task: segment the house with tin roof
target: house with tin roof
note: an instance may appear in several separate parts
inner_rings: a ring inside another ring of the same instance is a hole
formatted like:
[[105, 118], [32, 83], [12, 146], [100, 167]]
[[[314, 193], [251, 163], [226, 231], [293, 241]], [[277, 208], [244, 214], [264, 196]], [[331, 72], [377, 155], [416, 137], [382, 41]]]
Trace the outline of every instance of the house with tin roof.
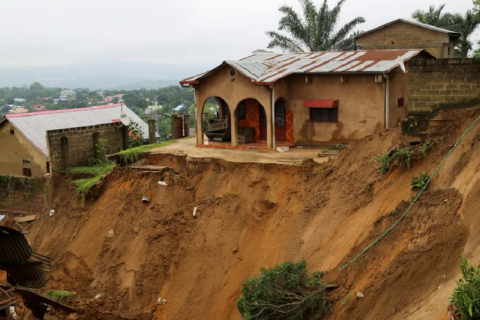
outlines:
[[365, 32], [356, 36], [356, 45], [365, 50], [378, 49], [423, 49], [432, 55], [437, 58], [454, 58], [454, 49], [461, 35], [460, 33], [433, 26], [415, 21], [401, 19], [397, 19], [373, 29]]
[[58, 172], [73, 166], [87, 165], [89, 160], [95, 157], [96, 150], [95, 146], [100, 138], [108, 140], [107, 152], [113, 153], [122, 150], [126, 147], [128, 136], [126, 128], [131, 120], [139, 124], [143, 132], [143, 138], [148, 139], [149, 134], [148, 125], [128, 107], [122, 104], [113, 104], [85, 108], [34, 112], [19, 114], [8, 114], [0, 120], [0, 175], [31, 176], [43, 176], [54, 171]]
[[[421, 49], [391, 49], [387, 50], [361, 50], [357, 51], [268, 54], [260, 53], [238, 60], [227, 60], [211, 70], [180, 81], [181, 86], [194, 88], [196, 101], [197, 146], [245, 148], [255, 147], [271, 149], [280, 146], [334, 144], [352, 141], [387, 128], [397, 127], [407, 114], [408, 97], [407, 84], [408, 61], [414, 59], [435, 59], [432, 55]], [[208, 101], [210, 106], [213, 100], [220, 107], [214, 118], [204, 108]]]

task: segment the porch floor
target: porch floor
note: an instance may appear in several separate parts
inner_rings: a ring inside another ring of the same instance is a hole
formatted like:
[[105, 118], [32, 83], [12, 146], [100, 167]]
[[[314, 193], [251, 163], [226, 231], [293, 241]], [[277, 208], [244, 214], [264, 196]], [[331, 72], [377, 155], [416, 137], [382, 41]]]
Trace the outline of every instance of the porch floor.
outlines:
[[[276, 149], [267, 147], [267, 142], [263, 140], [264, 141], [260, 141], [252, 143], [238, 143], [236, 147], [231, 146], [231, 141], [223, 142], [205, 141], [203, 145], [199, 144], [195, 145], [198, 147], [210, 148], [227, 149], [250, 150], [270, 150], [274, 151]], [[277, 141], [276, 144], [277, 147], [289, 147], [291, 148], [295, 146], [295, 143], [293, 143], [282, 141]]]

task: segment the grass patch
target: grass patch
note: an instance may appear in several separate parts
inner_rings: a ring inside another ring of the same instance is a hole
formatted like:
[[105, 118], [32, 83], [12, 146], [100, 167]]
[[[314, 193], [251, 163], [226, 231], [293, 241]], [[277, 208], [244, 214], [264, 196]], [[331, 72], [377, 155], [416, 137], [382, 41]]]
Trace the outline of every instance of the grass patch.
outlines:
[[76, 188], [77, 193], [83, 197], [85, 197], [94, 185], [100, 181], [103, 176], [113, 169], [117, 164], [113, 162], [105, 162], [107, 163], [84, 167], [78, 167], [70, 168], [66, 171], [69, 173], [76, 174], [88, 174], [93, 176], [90, 178], [80, 179], [72, 181]]
[[169, 140], [160, 143], [154, 144], [144, 145], [137, 147], [131, 148], [117, 153], [121, 160], [127, 163], [132, 163], [138, 161], [142, 153], [146, 152], [152, 149], [163, 147], [167, 146], [177, 141], [178, 140]]
[[49, 297], [56, 300], [60, 300], [64, 298], [72, 297], [76, 296], [77, 293], [63, 290], [51, 290], [47, 292], [46, 292], [45, 296]]
[[425, 171], [418, 176], [412, 178], [412, 181], [411, 186], [412, 190], [419, 189], [423, 189], [427, 183], [430, 177], [426, 173]]
[[423, 156], [424, 159], [427, 156], [431, 148], [435, 146], [436, 142], [434, 141], [430, 141], [425, 143], [418, 149], [419, 153]]
[[412, 161], [412, 153], [410, 148], [409, 147], [405, 147], [403, 148], [399, 148], [394, 151], [391, 158], [397, 164], [399, 168], [399, 172], [401, 172], [402, 168], [405, 167], [408, 169], [410, 169]]
[[390, 169], [391, 159], [389, 152], [386, 153], [378, 156], [374, 159], [380, 163], [380, 171], [384, 174], [388, 173]]

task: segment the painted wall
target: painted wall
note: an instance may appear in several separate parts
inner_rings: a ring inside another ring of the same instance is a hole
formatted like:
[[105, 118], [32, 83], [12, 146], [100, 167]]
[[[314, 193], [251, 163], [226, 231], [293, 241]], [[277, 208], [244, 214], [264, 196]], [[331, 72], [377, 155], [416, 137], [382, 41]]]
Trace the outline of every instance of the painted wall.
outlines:
[[427, 29], [404, 22], [395, 23], [360, 37], [356, 40], [357, 45], [366, 50], [371, 49], [424, 49], [437, 58], [451, 58], [454, 54], [454, 40], [446, 34]]
[[[389, 107], [390, 112], [389, 121], [389, 127], [392, 128], [399, 127], [402, 121], [407, 118], [408, 110], [408, 93], [407, 86], [408, 74], [407, 74], [400, 71], [389, 74], [390, 81], [389, 90]], [[399, 108], [399, 99], [404, 98], [404, 106]]]
[[[346, 75], [347, 83], [340, 83], [340, 75], [311, 75], [312, 83], [305, 83], [305, 75], [292, 75], [288, 77], [288, 93], [287, 108], [293, 112], [293, 130], [295, 142], [302, 145], [346, 142], [359, 139], [367, 135], [384, 129], [385, 83], [375, 83], [375, 76], [371, 75]], [[308, 99], [324, 99], [339, 100], [338, 123], [310, 122], [310, 108], [303, 107], [303, 102]]]
[[[0, 175], [14, 175], [23, 176], [23, 168], [29, 168], [32, 172], [32, 176], [39, 177], [46, 175], [46, 162], [49, 160], [42, 153], [31, 144], [22, 133], [6, 120], [0, 125], [0, 144], [1, 148], [0, 157]], [[31, 164], [23, 164], [21, 159], [31, 159]], [[14, 134], [10, 134], [10, 129], [14, 129]]]

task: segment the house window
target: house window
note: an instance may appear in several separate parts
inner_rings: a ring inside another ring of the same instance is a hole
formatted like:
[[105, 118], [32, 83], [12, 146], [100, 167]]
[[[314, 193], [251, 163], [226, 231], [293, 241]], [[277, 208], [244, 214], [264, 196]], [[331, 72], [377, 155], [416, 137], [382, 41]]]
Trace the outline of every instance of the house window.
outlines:
[[14, 129], [10, 129], [10, 135], [14, 135]]
[[404, 107], [404, 98], [399, 98], [397, 101], [397, 106], [400, 107]]
[[23, 158], [22, 160], [22, 164], [31, 164], [31, 159]]
[[338, 108], [310, 108], [310, 121], [313, 122], [338, 122]]
[[237, 108], [237, 119], [240, 120], [246, 120], [246, 105], [245, 101], [241, 101]]
[[50, 162], [46, 162], [46, 173], [49, 174], [50, 174], [50, 169], [51, 171], [50, 166]]
[[32, 175], [31, 169], [27, 168], [23, 168], [23, 176], [27, 177], [31, 177]]

